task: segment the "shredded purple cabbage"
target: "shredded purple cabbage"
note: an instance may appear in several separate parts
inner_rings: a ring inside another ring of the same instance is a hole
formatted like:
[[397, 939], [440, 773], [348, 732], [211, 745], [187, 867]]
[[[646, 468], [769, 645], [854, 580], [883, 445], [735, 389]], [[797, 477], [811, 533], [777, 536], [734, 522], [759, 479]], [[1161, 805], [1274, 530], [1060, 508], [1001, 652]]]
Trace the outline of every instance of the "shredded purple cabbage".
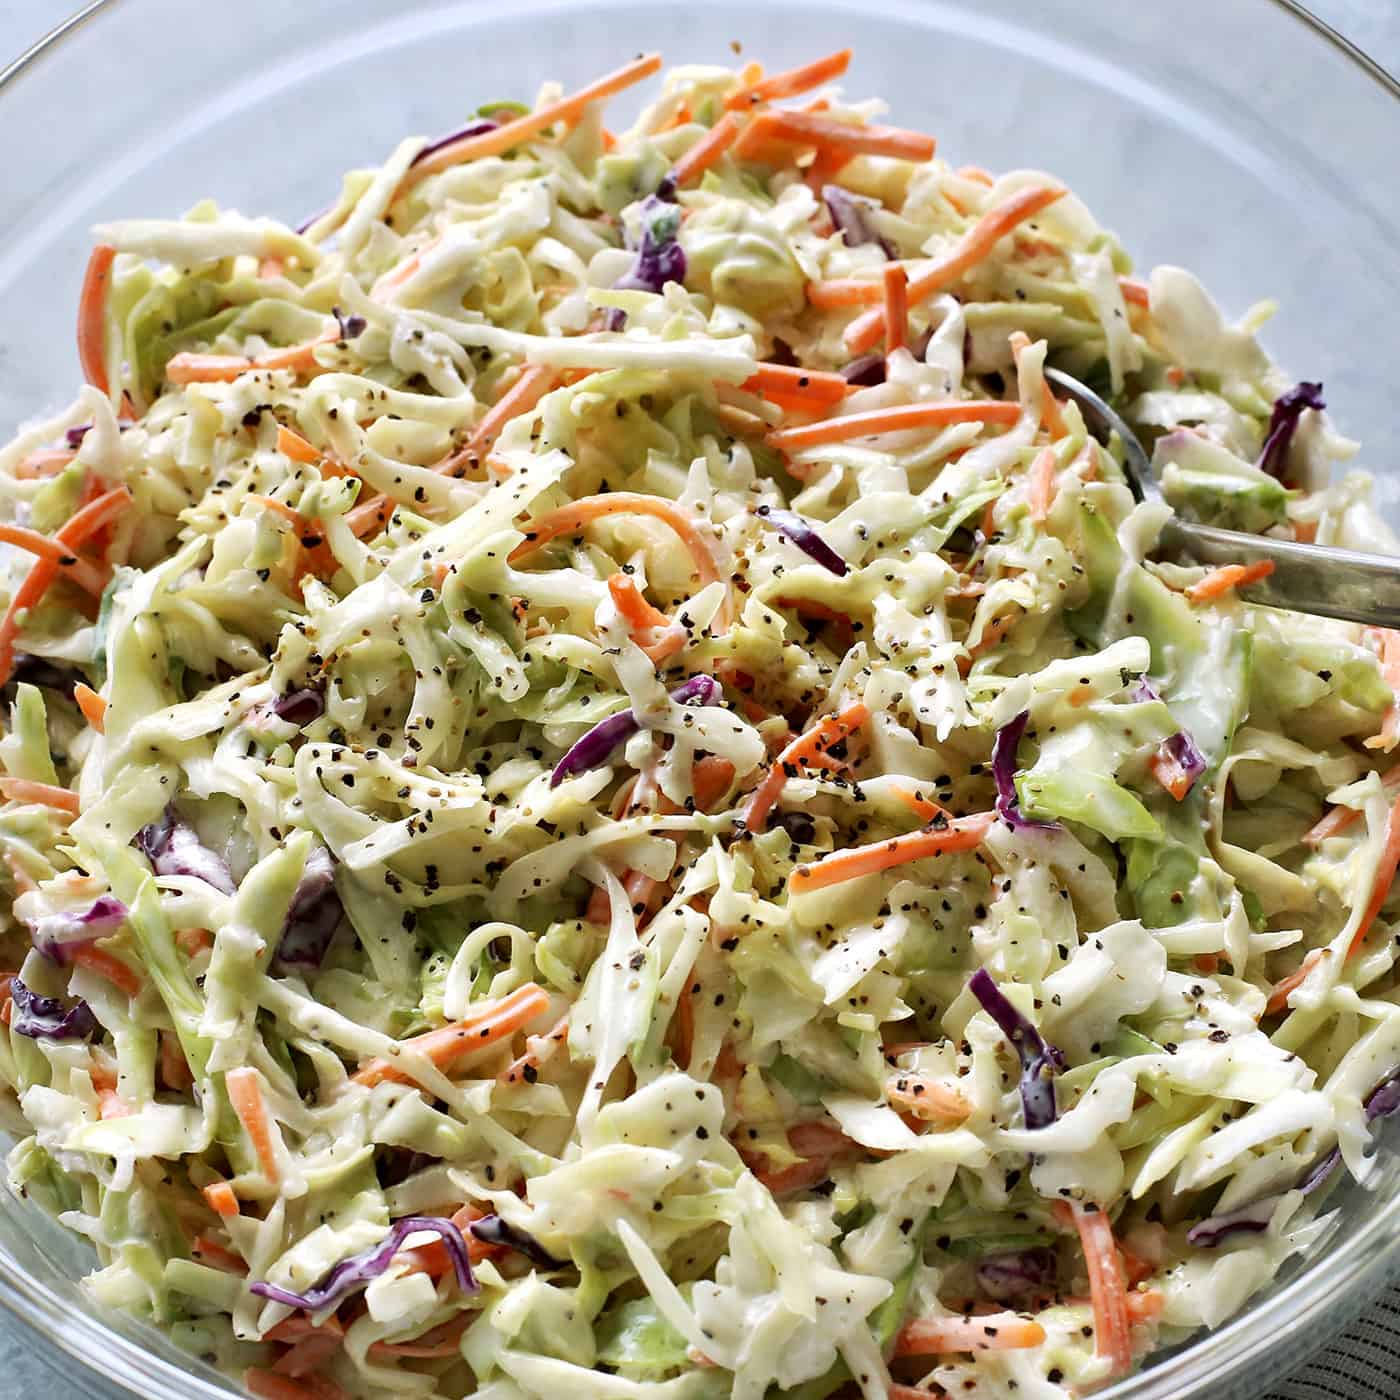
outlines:
[[[683, 283], [687, 268], [686, 257], [677, 239], [680, 226], [680, 210], [658, 195], [651, 195], [643, 203], [641, 209], [641, 238], [639, 244], [628, 243], [637, 252], [633, 267], [613, 285], [615, 290], [636, 290], [660, 294], [667, 282]], [[617, 308], [612, 308], [606, 319], [606, 330], [621, 331], [627, 316]]]
[[233, 894], [236, 888], [229, 867], [222, 857], [202, 844], [192, 827], [179, 818], [172, 807], [168, 807], [161, 818], [140, 830], [135, 837], [135, 844], [150, 861], [157, 874], [171, 876], [189, 876], [200, 879], [226, 894]]
[[340, 340], [344, 341], [353, 340], [363, 333], [367, 326], [365, 317], [355, 314], [347, 316], [343, 314], [339, 306], [333, 306], [332, 312], [338, 324]]
[[329, 852], [319, 845], [310, 853], [290, 904], [277, 947], [277, 960], [286, 967], [317, 968], [322, 962], [341, 920], [343, 907], [334, 882], [334, 864]]
[[1045, 1245], [986, 1254], [979, 1259], [975, 1271], [977, 1282], [984, 1295], [995, 1301], [1014, 1306], [1026, 1304], [1055, 1290], [1058, 1270], [1057, 1256], [1053, 1248]]
[[[1209, 764], [1190, 734], [1183, 729], [1162, 743], [1162, 747], [1189, 777], [1192, 785], [1204, 772]], [[1141, 676], [1130, 693], [1130, 699], [1138, 703], [1160, 701], [1161, 697], [1155, 686], [1146, 676]]]
[[464, 126], [440, 137], [425, 145], [414, 158], [410, 165], [415, 165], [434, 153], [458, 140], [488, 132], [497, 128], [499, 123], [491, 119], [479, 118]]
[[1259, 469], [1276, 478], [1283, 479], [1289, 450], [1303, 412], [1307, 409], [1324, 410], [1326, 405], [1322, 397], [1323, 384], [1303, 381], [1276, 399], [1273, 406], [1268, 431], [1256, 465]]
[[1196, 1248], [1214, 1248], [1233, 1235], [1240, 1233], [1263, 1233], [1267, 1230], [1279, 1198], [1275, 1196], [1251, 1204], [1219, 1216], [1215, 1216], [1199, 1222], [1187, 1231], [1187, 1242]]
[[9, 685], [22, 683], [34, 685], [39, 688], [70, 694], [75, 685], [86, 680], [81, 670], [29, 653], [21, 652], [16, 654]]
[[996, 811], [1014, 829], [1058, 829], [1058, 823], [1027, 818], [1021, 812], [1014, 782], [1017, 749], [1029, 721], [1029, 711], [1023, 711], [997, 731], [992, 749], [991, 762], [992, 775], [997, 788]]
[[107, 894], [100, 897], [88, 908], [43, 916], [30, 925], [31, 942], [35, 949], [54, 962], [66, 963], [76, 949], [87, 946], [114, 933], [128, 916], [127, 906], [113, 895]]
[[986, 969], [979, 969], [969, 981], [969, 988], [982, 1006], [993, 1018], [1019, 1055], [1022, 1067], [1020, 1086], [1026, 1128], [1033, 1129], [1045, 1127], [1056, 1121], [1058, 1111], [1053, 1081], [1054, 1074], [1065, 1067], [1065, 1058], [1058, 1048], [1043, 1040], [1038, 1031], [1002, 993]]
[[[613, 751], [641, 728], [641, 724], [634, 712], [629, 709], [600, 722], [587, 732], [568, 750], [554, 770], [549, 783], [554, 788], [567, 778], [605, 763]], [[712, 705], [720, 699], [721, 687], [712, 677], [695, 676], [670, 693], [670, 699], [677, 704], [686, 704], [698, 700], [701, 705]]]
[[312, 722], [324, 713], [324, 698], [320, 689], [308, 687], [290, 692], [275, 699], [271, 708], [276, 717], [301, 728]]
[[471, 1223], [468, 1230], [474, 1237], [487, 1244], [506, 1246], [522, 1254], [543, 1270], [563, 1268], [563, 1263], [550, 1254], [534, 1237], [524, 1230], [508, 1223], [498, 1215], [493, 1214]]
[[835, 228], [842, 233], [847, 247], [871, 244], [878, 245], [888, 260], [895, 260], [898, 255], [897, 249], [874, 229], [869, 214], [880, 207], [875, 201], [858, 196], [838, 185], [828, 184], [823, 187], [822, 196]]
[[472, 1273], [467, 1243], [458, 1227], [448, 1218], [415, 1216], [401, 1219], [393, 1224], [382, 1242], [339, 1262], [315, 1285], [301, 1295], [262, 1281], [250, 1282], [249, 1289], [255, 1294], [286, 1306], [315, 1313], [337, 1303], [355, 1289], [365, 1286], [385, 1272], [407, 1238], [416, 1233], [430, 1231], [438, 1234], [447, 1248], [462, 1293], [473, 1294], [479, 1289]]
[[60, 999], [36, 995], [17, 975], [10, 980], [10, 994], [13, 1004], [13, 1013], [10, 1024], [11, 1031], [30, 1038], [71, 1039], [92, 1039], [99, 1033], [100, 1028], [93, 1012], [86, 1002], [78, 998], [70, 1008]]
[[806, 553], [816, 562], [837, 576], [845, 576], [849, 571], [848, 564], [820, 536], [812, 525], [801, 515], [792, 511], [761, 506], [757, 512], [759, 518], [774, 527]]
[[861, 387], [872, 387], [885, 382], [886, 372], [885, 360], [883, 355], [871, 353], [860, 357], [847, 364], [840, 372], [845, 380], [850, 384]]

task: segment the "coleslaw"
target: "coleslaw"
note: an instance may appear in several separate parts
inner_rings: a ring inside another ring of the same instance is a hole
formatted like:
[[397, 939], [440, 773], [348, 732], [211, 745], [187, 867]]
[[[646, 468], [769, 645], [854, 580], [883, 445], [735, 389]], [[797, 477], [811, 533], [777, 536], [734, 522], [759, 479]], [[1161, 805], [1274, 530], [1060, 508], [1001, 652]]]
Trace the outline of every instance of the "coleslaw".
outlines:
[[949, 165], [930, 138], [841, 93], [846, 50], [791, 71], [679, 66], [628, 130], [605, 126], [606, 100], [659, 72], [647, 55], [579, 91], [490, 105], [440, 141], [408, 138], [301, 228], [216, 207], [99, 226], [79, 308], [80, 395], [0, 450], [6, 611], [0, 623], [0, 875], [9, 896], [0, 1054], [13, 1186], [94, 1244], [93, 1299], [138, 1314], [270, 1400], [415, 1397], [804, 1400], [843, 1395], [1047, 1400], [1086, 1393], [1235, 1311], [1331, 1229], [1326, 1197], [1346, 1175], [1365, 1180], [1375, 1123], [1400, 1107], [1400, 1022], [1391, 893], [1400, 852], [1400, 634], [1250, 607], [1247, 568], [1193, 569], [1150, 560], [1166, 507], [1133, 502], [1116, 455], [1046, 383], [1050, 362], [1100, 388], [1142, 433], [1173, 509], [1234, 528], [1397, 553], [1315, 383], [1289, 380], [1256, 341], [1268, 306], [1231, 325], [1189, 272], [1161, 266], [1139, 281], [1118, 241], [1056, 177]]

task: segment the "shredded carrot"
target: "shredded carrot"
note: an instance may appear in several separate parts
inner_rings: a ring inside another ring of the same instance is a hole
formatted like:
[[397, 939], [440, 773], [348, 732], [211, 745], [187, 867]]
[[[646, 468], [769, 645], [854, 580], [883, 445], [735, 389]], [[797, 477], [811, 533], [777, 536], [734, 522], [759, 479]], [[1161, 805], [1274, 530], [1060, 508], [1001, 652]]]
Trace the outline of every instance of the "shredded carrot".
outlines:
[[99, 694], [84, 683], [80, 682], [74, 686], [74, 699], [91, 728], [100, 734], [104, 732], [105, 714], [108, 704]]
[[58, 567], [60, 577], [66, 578], [96, 598], [101, 596], [107, 584], [107, 574], [91, 562], [78, 556], [58, 541], [26, 527], [0, 522], [0, 541], [25, 551]]
[[398, 1343], [376, 1342], [369, 1347], [367, 1355], [371, 1361], [380, 1362], [395, 1358], [428, 1359], [447, 1359], [459, 1356], [462, 1336], [475, 1317], [476, 1313], [466, 1312], [411, 1341]]
[[31, 479], [55, 475], [75, 459], [77, 453], [69, 449], [43, 448], [27, 454], [15, 467], [15, 477], [22, 479]]
[[740, 148], [741, 156], [757, 151], [765, 141], [777, 141], [833, 149], [844, 154], [863, 154], [889, 157], [921, 162], [931, 160], [937, 146], [934, 137], [918, 132], [874, 124], [848, 122], [821, 115], [784, 109], [768, 109], [759, 113], [749, 125]]
[[0, 777], [0, 793], [6, 800], [43, 805], [76, 816], [80, 810], [78, 794], [67, 789], [35, 781], [10, 777]]
[[443, 146], [412, 166], [399, 187], [400, 195], [425, 178], [461, 163], [500, 154], [560, 122], [573, 124], [590, 104], [615, 94], [654, 74], [661, 66], [660, 54], [652, 54], [641, 57], [572, 94], [484, 133], [460, 138]]
[[800, 402], [814, 410], [840, 402], [853, 388], [839, 373], [806, 369], [802, 367], [761, 362], [753, 375], [739, 387], [750, 393]]
[[692, 789], [697, 809], [703, 812], [708, 811], [728, 790], [735, 775], [734, 764], [718, 755], [709, 754], [696, 760], [692, 769]]
[[683, 627], [675, 623], [664, 613], [647, 602], [631, 576], [619, 572], [609, 578], [608, 585], [614, 604], [627, 622], [634, 640], [654, 663], [659, 663], [684, 648], [689, 638]]
[[168, 382], [177, 386], [192, 383], [231, 382], [246, 372], [254, 371], [294, 370], [300, 373], [317, 368], [314, 351], [320, 346], [338, 339], [340, 333], [338, 326], [307, 342], [266, 352], [253, 357], [199, 352], [177, 352], [166, 364], [164, 373]]
[[677, 187], [683, 186], [708, 169], [732, 146], [741, 134], [742, 126], [739, 118], [732, 112], [726, 112], [705, 135], [686, 151], [674, 164], [670, 173]]
[[975, 1316], [955, 1316], [915, 1319], [905, 1324], [896, 1337], [894, 1355], [898, 1357], [1030, 1348], [1041, 1344], [1046, 1338], [1045, 1328], [1034, 1320], [1013, 1312], [999, 1312]]
[[351, 509], [343, 518], [355, 536], [362, 539], [378, 526], [385, 526], [396, 507], [396, 503], [383, 494], [375, 494]]
[[1328, 950], [1316, 949], [1307, 954], [1299, 967], [1279, 981], [1271, 990], [1265, 1009], [1266, 1015], [1278, 1014], [1288, 1008], [1288, 998], [1304, 981]]
[[886, 349], [888, 353], [908, 348], [909, 341], [908, 326], [908, 304], [907, 297], [908, 275], [907, 270], [902, 263], [887, 263], [883, 272], [884, 295], [884, 324], [886, 328]]
[[[909, 281], [908, 295], [909, 305], [916, 305], [949, 286], [990, 256], [1001, 238], [1063, 195], [1063, 188], [1049, 186], [1031, 186], [1018, 192], [983, 215], [952, 251], [937, 259]], [[844, 335], [845, 348], [853, 354], [863, 353], [879, 341], [884, 333], [884, 309], [873, 305], [881, 299], [879, 286], [872, 282], [852, 281], [851, 288], [861, 288], [857, 299], [873, 309], [849, 324]], [[809, 299], [816, 305], [851, 305], [851, 301], [827, 302], [823, 289], [843, 287], [844, 283], [809, 283]]]
[[971, 1113], [971, 1106], [961, 1094], [938, 1081], [920, 1074], [909, 1072], [898, 1072], [886, 1082], [886, 1096], [888, 1101], [898, 1109], [924, 1121], [946, 1123], [962, 1123]]
[[280, 1164], [271, 1124], [261, 1086], [261, 1075], [251, 1067], [243, 1067], [226, 1072], [225, 1083], [231, 1104], [252, 1143], [262, 1169], [270, 1184], [277, 1185], [280, 1181]]
[[[442, 1277], [453, 1269], [452, 1259], [441, 1239], [437, 1239], [405, 1251], [401, 1257], [406, 1263], [405, 1273], [426, 1273], [434, 1277]], [[473, 1263], [505, 1253], [506, 1246], [485, 1243], [471, 1233], [469, 1227], [471, 1223], [484, 1217], [485, 1212], [470, 1202], [453, 1213], [451, 1220], [463, 1234]]]
[[226, 1181], [218, 1181], [203, 1187], [202, 1193], [209, 1206], [220, 1216], [226, 1218], [236, 1216], [240, 1213], [239, 1203], [231, 1186]]
[[[439, 1069], [445, 1071], [460, 1057], [508, 1038], [530, 1021], [548, 1009], [550, 999], [536, 983], [528, 982], [500, 1000], [472, 1008], [462, 1020], [401, 1042], [404, 1047], [425, 1056]], [[386, 1059], [377, 1058], [370, 1061], [351, 1077], [354, 1082], [370, 1087], [386, 1081], [413, 1083], [411, 1075]]]
[[1211, 570], [1200, 580], [1186, 589], [1186, 596], [1194, 602], [1201, 603], [1215, 599], [1234, 589], [1256, 582], [1271, 575], [1276, 567], [1272, 560], [1260, 560], [1248, 565], [1232, 564]]
[[1132, 1369], [1132, 1349], [1127, 1301], [1127, 1287], [1109, 1216], [1102, 1209], [1088, 1209], [1080, 1203], [1055, 1202], [1054, 1213], [1061, 1224], [1075, 1228], [1079, 1235], [1088, 1272], [1095, 1327], [1096, 1354], [1110, 1362], [1110, 1374], [1121, 1375]]
[[1400, 735], [1400, 631], [1376, 627], [1369, 627], [1363, 630], [1363, 637], [1373, 642], [1379, 652], [1382, 674], [1395, 696], [1384, 717], [1379, 733], [1365, 739], [1364, 743], [1367, 748], [1392, 749]]
[[94, 248], [87, 266], [80, 294], [77, 327], [77, 345], [80, 363], [85, 379], [104, 394], [111, 392], [105, 360], [105, 329], [107, 297], [116, 250], [113, 246], [103, 244]]
[[143, 985], [140, 975], [122, 960], [111, 953], [95, 945], [73, 948], [69, 956], [73, 963], [86, 968], [110, 983], [130, 997], [139, 996]]
[[356, 474], [333, 458], [319, 450], [299, 434], [285, 425], [278, 423], [277, 449], [291, 460], [318, 467], [322, 474], [335, 477], [352, 476]]
[[1019, 404], [993, 400], [963, 400], [907, 404], [831, 418], [809, 425], [771, 432], [766, 439], [770, 445], [783, 451], [796, 452], [810, 447], [914, 428], [941, 427], [958, 423], [971, 422], [1010, 425], [1020, 417]]
[[709, 585], [720, 577], [713, 555], [698, 529], [694, 518], [674, 502], [661, 497], [631, 492], [609, 492], [605, 494], [586, 497], [547, 513], [533, 521], [526, 529], [526, 539], [509, 555], [509, 562], [513, 564], [562, 535], [576, 532], [592, 521], [618, 513], [650, 515], [665, 522], [679, 535], [691, 555], [702, 583]]
[[796, 895], [885, 870], [908, 862], [942, 854], [973, 850], [982, 843], [995, 818], [994, 813], [980, 813], [954, 819], [891, 839], [833, 853], [809, 865], [798, 866], [789, 877], [789, 893]]
[[1194, 956], [1193, 961], [1196, 970], [1206, 975], [1213, 975], [1219, 968], [1221, 959], [1217, 953], [1202, 953]]
[[541, 1036], [527, 1037], [525, 1052], [515, 1060], [499, 1077], [500, 1082], [510, 1084], [525, 1080], [530, 1080], [532, 1072], [537, 1072], [541, 1065], [553, 1056], [567, 1038], [569, 1018], [566, 1012], [549, 1032]]
[[[1338, 804], [1333, 807], [1311, 828], [1301, 838], [1302, 844], [1315, 848], [1324, 840], [1345, 830], [1362, 817], [1362, 810]], [[1400, 763], [1381, 774], [1381, 784], [1388, 790], [1393, 791], [1400, 787]]]
[[[1066, 435], [1068, 430], [1059, 402], [1056, 398], [1048, 382], [1042, 380], [1040, 393], [1042, 422], [1052, 437], [1057, 439]], [[1021, 354], [1032, 344], [1030, 338], [1025, 332], [1017, 330], [1009, 336], [1019, 375]]]
[[1175, 753], [1164, 744], [1159, 747], [1149, 764], [1152, 774], [1161, 787], [1179, 802], [1185, 799], [1194, 783], [1194, 776], [1182, 763]]
[[1148, 286], [1140, 281], [1126, 277], [1119, 277], [1119, 287], [1125, 302], [1146, 308], [1150, 305], [1150, 295]]
[[925, 797], [921, 792], [900, 787], [892, 788], [893, 795], [903, 802], [917, 815], [927, 822], [941, 816], [946, 817], [947, 813], [941, 805]]
[[527, 365], [509, 388], [491, 407], [474, 430], [465, 446], [436, 465], [435, 470], [445, 475], [460, 475], [468, 466], [485, 458], [506, 424], [515, 418], [531, 411], [559, 382], [557, 372], [547, 366]]
[[1053, 505], [1056, 492], [1055, 477], [1057, 458], [1053, 448], [1046, 446], [1037, 456], [1030, 469], [1029, 492], [1029, 509], [1031, 520], [1040, 525], [1045, 522]]
[[750, 798], [744, 814], [745, 829], [752, 833], [766, 830], [769, 813], [777, 801], [789, 776], [795, 776], [798, 768], [826, 756], [827, 750], [847, 738], [865, 723], [869, 714], [868, 708], [860, 701], [846, 707], [834, 716], [825, 716], [817, 724], [795, 739], [773, 761], [763, 779]]
[[851, 49], [843, 49], [802, 66], [753, 81], [726, 98], [724, 106], [730, 111], [747, 110], [768, 101], [781, 100], [800, 95], [844, 75], [852, 55]]
[[1348, 960], [1356, 955], [1390, 892], [1400, 863], [1400, 798], [1396, 798], [1387, 816], [1381, 853], [1376, 869], [1370, 898], [1347, 953]]
[[[0, 624], [0, 685], [8, 682], [13, 668], [14, 644], [21, 628], [20, 617], [41, 601], [49, 586], [59, 576], [58, 566], [46, 558], [39, 558], [16, 591]], [[122, 486], [102, 494], [78, 510], [53, 537], [65, 550], [75, 551], [106, 526], [131, 503], [132, 497], [126, 487]]]
[[277, 1374], [298, 1378], [316, 1379], [314, 1375], [343, 1344], [343, 1331], [333, 1331], [327, 1328], [310, 1333], [298, 1340], [274, 1365], [273, 1369]]
[[210, 1266], [228, 1273], [240, 1275], [247, 1275], [247, 1265], [243, 1258], [209, 1235], [199, 1235], [192, 1242], [192, 1252], [204, 1259]]
[[176, 943], [187, 956], [192, 958], [213, 947], [213, 939], [209, 930], [201, 928], [180, 929], [175, 936]]
[[1318, 531], [1318, 523], [1314, 521], [1295, 521], [1293, 525], [1294, 536], [1298, 542], [1307, 543], [1315, 543]]
[[338, 1384], [324, 1377], [307, 1377], [295, 1380], [271, 1370], [251, 1368], [243, 1373], [243, 1383], [246, 1389], [259, 1400], [348, 1400], [346, 1393]]
[[837, 650], [843, 654], [850, 649], [854, 642], [854, 623], [849, 615], [816, 600], [803, 598], [777, 597], [772, 600], [775, 606], [794, 611], [802, 618], [834, 624], [834, 638]]
[[319, 528], [299, 512], [285, 503], [263, 495], [251, 493], [244, 499], [272, 512], [290, 524], [297, 549], [293, 572], [297, 581], [308, 571], [321, 578], [333, 575], [340, 566]]

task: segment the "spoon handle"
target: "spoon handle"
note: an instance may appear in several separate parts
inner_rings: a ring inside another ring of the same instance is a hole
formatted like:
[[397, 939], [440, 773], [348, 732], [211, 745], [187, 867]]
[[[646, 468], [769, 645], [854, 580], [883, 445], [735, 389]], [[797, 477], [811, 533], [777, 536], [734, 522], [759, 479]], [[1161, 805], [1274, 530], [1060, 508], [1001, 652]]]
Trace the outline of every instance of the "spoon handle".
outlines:
[[1273, 573], [1239, 590], [1241, 598], [1250, 603], [1390, 628], [1400, 627], [1400, 559], [1334, 547], [1323, 547], [1208, 526], [1173, 517], [1162, 527], [1159, 556], [1213, 566], [1268, 560], [1274, 564]]

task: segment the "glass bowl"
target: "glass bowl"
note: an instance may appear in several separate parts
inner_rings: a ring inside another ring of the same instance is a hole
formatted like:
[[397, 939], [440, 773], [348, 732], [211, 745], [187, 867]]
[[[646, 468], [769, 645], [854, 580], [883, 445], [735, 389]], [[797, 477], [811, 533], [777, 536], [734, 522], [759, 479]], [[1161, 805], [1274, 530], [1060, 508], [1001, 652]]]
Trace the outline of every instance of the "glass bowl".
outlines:
[[[1379, 472], [1382, 504], [1400, 499], [1400, 418], [1392, 409], [1391, 379], [1400, 357], [1400, 184], [1388, 177], [1400, 128], [1400, 86], [1303, 11], [1279, 0], [1162, 0], [1125, 5], [1106, 0], [882, 0], [585, 0], [251, 0], [194, 9], [183, 0], [99, 0], [0, 75], [0, 134], [6, 138], [5, 237], [0, 257], [0, 433], [66, 401], [78, 378], [72, 323], [92, 222], [120, 216], [177, 214], [208, 194], [245, 211], [298, 219], [324, 205], [345, 168], [378, 162], [402, 133], [445, 131], [490, 97], [530, 98], [547, 77], [576, 85], [643, 49], [660, 49], [669, 61], [733, 62], [735, 48], [780, 68], [848, 43], [857, 48], [847, 90], [887, 97], [898, 122], [934, 132], [953, 162], [1045, 168], [1065, 177], [1140, 260], [1190, 266], [1233, 313], [1273, 296], [1282, 308], [1264, 339], [1296, 376], [1323, 380], [1336, 423], [1367, 444], [1361, 459]], [[1337, 1333], [1400, 1268], [1400, 1156], [1382, 1151], [1367, 1186], [1337, 1193], [1337, 1227], [1314, 1255], [1287, 1267], [1269, 1290], [1224, 1327], [1155, 1357], [1143, 1372], [1103, 1392], [1104, 1400], [1244, 1400]], [[64, 1373], [65, 1393], [111, 1394], [113, 1385], [154, 1400], [213, 1400], [235, 1393], [227, 1382], [141, 1324], [96, 1308], [75, 1282], [92, 1262], [86, 1248], [30, 1204], [6, 1198], [0, 1204], [0, 1303], [35, 1329]]]

